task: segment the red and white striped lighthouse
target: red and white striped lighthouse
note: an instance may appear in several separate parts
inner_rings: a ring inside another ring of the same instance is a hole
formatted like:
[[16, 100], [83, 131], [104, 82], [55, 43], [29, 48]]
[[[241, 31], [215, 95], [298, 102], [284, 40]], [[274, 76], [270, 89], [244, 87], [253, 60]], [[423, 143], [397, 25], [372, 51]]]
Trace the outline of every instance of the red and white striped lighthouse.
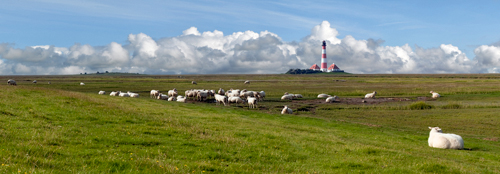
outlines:
[[326, 53], [326, 43], [324, 40], [322, 46], [322, 51], [321, 66], [321, 71], [326, 72], [327, 72], [327, 68]]

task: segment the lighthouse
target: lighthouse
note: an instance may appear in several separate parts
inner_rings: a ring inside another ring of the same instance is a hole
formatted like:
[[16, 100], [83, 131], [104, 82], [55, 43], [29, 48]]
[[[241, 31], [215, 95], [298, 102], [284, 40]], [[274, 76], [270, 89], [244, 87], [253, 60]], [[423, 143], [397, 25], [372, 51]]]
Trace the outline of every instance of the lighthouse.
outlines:
[[327, 42], [323, 41], [322, 46], [322, 50], [321, 65], [321, 70], [322, 72], [326, 72], [328, 71], [327, 67], [326, 54], [326, 43]]

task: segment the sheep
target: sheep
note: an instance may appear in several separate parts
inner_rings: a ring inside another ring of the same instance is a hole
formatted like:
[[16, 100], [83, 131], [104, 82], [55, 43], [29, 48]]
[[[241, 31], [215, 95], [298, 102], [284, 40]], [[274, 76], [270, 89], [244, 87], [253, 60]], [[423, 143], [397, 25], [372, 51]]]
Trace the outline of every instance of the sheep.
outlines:
[[334, 97], [329, 97], [326, 99], [326, 103], [331, 103], [335, 102], [338, 98], [337, 96], [332, 96]]
[[452, 134], [442, 133], [442, 130], [438, 127], [429, 127], [429, 129], [431, 129], [429, 136], [428, 143], [430, 147], [446, 149], [459, 149], [459, 150], [464, 148], [464, 143], [462, 137], [458, 135], [454, 134]]
[[51, 83], [49, 80], [48, 84], [50, 85]]
[[431, 95], [432, 93], [432, 98], [434, 98], [435, 99], [440, 97], [440, 94], [437, 93], [433, 91], [430, 91]]
[[177, 98], [177, 100], [175, 101], [179, 102], [186, 103], [186, 98]]
[[112, 91], [110, 94], [110, 96], [120, 96], [118, 95], [122, 92], [118, 91], [114, 92], [116, 91]]
[[168, 92], [168, 96], [171, 97], [177, 97], [178, 93], [177, 94], [177, 90], [169, 90]]
[[206, 100], [208, 96], [208, 92], [206, 91], [198, 91], [197, 94], [197, 100], [202, 101]]
[[176, 101], [177, 99], [178, 98], [171, 96], [173, 97], [169, 97], [168, 100], [169, 101]]
[[218, 105], [222, 102], [224, 105], [225, 107], [228, 103], [228, 97], [223, 95], [215, 94], [215, 96], [214, 96], [216, 101], [216, 105]]
[[120, 92], [119, 97], [129, 97], [131, 96], [127, 93], [121, 93]]
[[9, 79], [7, 83], [10, 85], [17, 86], [17, 84], [15, 80], [11, 79]]
[[105, 93], [105, 91], [99, 91], [98, 94], [100, 95], [104, 95]]
[[34, 80], [32, 83], [36, 84], [37, 82], [37, 80]]
[[291, 108], [287, 108], [289, 107], [285, 105], [283, 109], [282, 110], [281, 114], [293, 114], [293, 110]]
[[244, 103], [243, 99], [242, 99], [239, 97], [228, 97], [228, 102], [231, 103], [238, 103], [236, 104], [240, 103]]
[[83, 85], [81, 86], [86, 85], [82, 82], [80, 82], [80, 85]]
[[266, 93], [264, 91], [260, 91], [259, 93], [263, 100], [265, 97]]
[[168, 95], [165, 95], [161, 93], [159, 93], [159, 96], [158, 94], [157, 99], [162, 100], [168, 100]]
[[159, 96], [160, 92], [159, 90], [151, 90], [150, 94], [150, 98], [157, 98]]
[[221, 88], [220, 87], [217, 93], [217, 94], [221, 95], [225, 95], [225, 91]]
[[228, 97], [239, 97], [240, 95], [240, 90], [231, 90], [230, 94], [228, 91]]
[[316, 97], [321, 98], [325, 98], [332, 97], [330, 95], [326, 94], [320, 94]]
[[138, 98], [139, 96], [139, 94], [138, 93], [134, 93], [129, 91], [130, 92], [126, 92], [128, 93], [130, 97], [134, 98]]
[[249, 108], [258, 108], [257, 103], [257, 99], [254, 97], [252, 97], [248, 96], [247, 99], [247, 103], [249, 104]]
[[295, 98], [302, 98], [304, 97], [300, 94], [294, 94]]
[[374, 91], [371, 93], [366, 94], [364, 98], [366, 99], [369, 98], [375, 98], [375, 96], [377, 93], [378, 92]]
[[283, 95], [281, 98], [281, 100], [293, 100], [293, 99], [292, 95]]
[[197, 92], [193, 90], [187, 90], [185, 93], [186, 98], [192, 97], [193, 99], [197, 96]]
[[246, 84], [250, 84], [250, 82], [251, 81], [247, 80], [243, 83]]
[[195, 85], [197, 85], [197, 82], [193, 81], [191, 83]]
[[253, 97], [254, 97], [254, 93], [255, 92], [251, 91], [242, 92], [244, 91], [240, 92], [240, 97], [243, 98], [247, 98], [248, 96]]

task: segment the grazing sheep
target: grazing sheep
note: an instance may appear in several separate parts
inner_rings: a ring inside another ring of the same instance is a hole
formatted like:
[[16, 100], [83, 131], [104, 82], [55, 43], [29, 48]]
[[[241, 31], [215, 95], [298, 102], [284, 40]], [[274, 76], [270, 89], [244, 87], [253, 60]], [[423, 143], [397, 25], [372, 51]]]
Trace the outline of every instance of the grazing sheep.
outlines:
[[293, 114], [293, 110], [291, 108], [287, 108], [289, 107], [285, 105], [283, 109], [282, 110], [281, 114]]
[[197, 95], [197, 92], [191, 89], [192, 90], [187, 90], [185, 93], [186, 98], [190, 98], [190, 97], [194, 99]]
[[191, 83], [195, 85], [197, 85], [197, 82], [193, 81]]
[[338, 98], [337, 96], [332, 96], [334, 97], [329, 97], [326, 99], [326, 103], [331, 103], [335, 102]]
[[300, 94], [294, 94], [295, 98], [302, 98], [304, 97]]
[[160, 92], [159, 90], [151, 90], [150, 94], [150, 98], [157, 98], [159, 96]]
[[49, 84], [51, 84], [50, 80], [48, 83]]
[[206, 91], [198, 91], [197, 94], [197, 100], [202, 101], [206, 100], [208, 97], [208, 92]]
[[250, 84], [250, 82], [251, 81], [247, 80], [243, 83], [246, 84]]
[[216, 101], [216, 105], [220, 105], [218, 104], [223, 103], [225, 107], [226, 106], [228, 105], [228, 97], [223, 95], [215, 94], [215, 96], [214, 96]]
[[446, 149], [463, 149], [464, 147], [464, 142], [461, 136], [454, 134], [452, 134], [442, 133], [442, 130], [438, 127], [429, 127], [429, 129], [431, 129], [429, 136], [428, 143], [430, 147]]
[[264, 91], [260, 91], [259, 93], [263, 100], [265, 97], [266, 93]]
[[10, 85], [17, 86], [17, 84], [15, 80], [9, 79], [7, 83]]
[[293, 100], [293, 96], [291, 95], [283, 95], [281, 98], [281, 100]]
[[244, 102], [244, 100], [239, 97], [229, 97], [228, 100], [229, 103], [236, 103], [239, 104], [237, 103], [243, 104]]
[[37, 82], [37, 80], [34, 80], [32, 83], [36, 84]]
[[364, 98], [366, 99], [367, 98], [375, 98], [375, 96], [377, 93], [378, 92], [374, 91], [371, 93], [366, 94]]
[[440, 97], [440, 94], [437, 93], [433, 91], [430, 91], [431, 95], [432, 93], [432, 98], [434, 98], [435, 99]]
[[105, 91], [99, 91], [98, 94], [100, 95], [104, 95], [105, 93]]
[[249, 105], [249, 108], [258, 108], [257, 103], [257, 99], [254, 97], [249, 97], [251, 96], [247, 97], [247, 101]]
[[243, 92], [244, 91], [240, 92], [240, 97], [243, 98], [247, 98], [248, 96], [253, 97], [254, 97], [254, 92], [252, 91], [247, 91]]
[[330, 95], [326, 94], [320, 94], [316, 97], [321, 98], [325, 98], [332, 97]]
[[85, 85], [82, 81], [80, 84], [81, 85]]

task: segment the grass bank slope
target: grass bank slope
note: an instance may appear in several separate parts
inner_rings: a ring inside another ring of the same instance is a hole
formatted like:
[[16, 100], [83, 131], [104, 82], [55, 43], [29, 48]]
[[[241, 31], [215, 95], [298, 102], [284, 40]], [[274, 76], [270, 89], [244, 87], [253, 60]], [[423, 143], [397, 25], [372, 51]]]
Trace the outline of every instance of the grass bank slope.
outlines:
[[[146, 98], [124, 98], [31, 86], [15, 86], [0, 85], [0, 162], [0, 173], [362, 173], [500, 173], [500, 152], [497, 141], [470, 140], [465, 137], [466, 147], [476, 147], [468, 150], [447, 150], [428, 148], [427, 143], [427, 132], [417, 132], [362, 125], [340, 121], [290, 115], [285, 116], [251, 111], [239, 108], [223, 107], [216, 107], [206, 104], [190, 104], [160, 101]], [[384, 117], [383, 114], [374, 114], [374, 117]], [[341, 116], [349, 117], [348, 112]]]

